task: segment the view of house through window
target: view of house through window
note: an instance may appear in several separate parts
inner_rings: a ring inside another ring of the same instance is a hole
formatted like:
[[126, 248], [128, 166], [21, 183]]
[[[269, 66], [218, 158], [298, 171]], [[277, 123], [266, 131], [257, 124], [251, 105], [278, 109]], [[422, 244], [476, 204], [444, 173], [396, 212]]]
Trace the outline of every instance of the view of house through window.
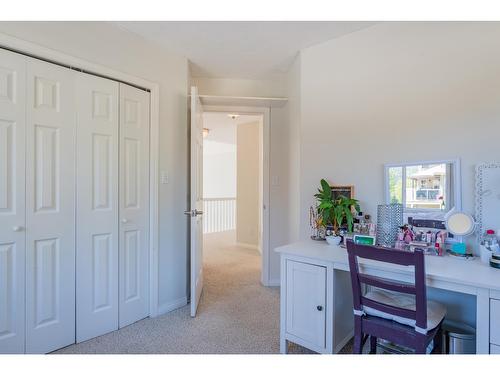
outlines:
[[431, 210], [450, 210], [450, 178], [451, 170], [448, 164], [442, 163], [440, 164], [429, 164], [393, 166], [388, 168], [388, 183], [390, 203], [402, 203], [406, 209]]

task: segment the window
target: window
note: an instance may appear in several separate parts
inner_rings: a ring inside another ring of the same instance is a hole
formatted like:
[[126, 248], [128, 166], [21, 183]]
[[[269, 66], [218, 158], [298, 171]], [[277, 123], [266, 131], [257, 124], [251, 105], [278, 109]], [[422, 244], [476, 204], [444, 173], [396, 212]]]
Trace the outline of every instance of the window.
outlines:
[[454, 186], [456, 181], [458, 181], [455, 170], [459, 165], [458, 161], [444, 161], [442, 162], [431, 162], [415, 164], [396, 164], [386, 165], [385, 169], [386, 175], [386, 200], [390, 203], [399, 203], [403, 204], [405, 211], [446, 212], [455, 206], [459, 201], [459, 196], [455, 195], [459, 192], [459, 186]]

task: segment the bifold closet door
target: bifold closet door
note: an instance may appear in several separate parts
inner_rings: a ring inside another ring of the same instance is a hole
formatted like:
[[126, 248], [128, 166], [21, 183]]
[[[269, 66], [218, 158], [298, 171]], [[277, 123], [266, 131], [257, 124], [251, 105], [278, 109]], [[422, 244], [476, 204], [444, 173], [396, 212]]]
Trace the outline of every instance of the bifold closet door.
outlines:
[[26, 229], [26, 353], [45, 353], [75, 342], [75, 125], [76, 121], [74, 71], [34, 59], [28, 59], [27, 68], [26, 179]]
[[0, 353], [24, 353], [25, 319], [25, 228], [25, 87], [26, 61], [25, 57], [0, 49]]
[[118, 329], [118, 152], [119, 84], [114, 81], [82, 73], [77, 76], [77, 92], [76, 96], [78, 117], [77, 122], [77, 176], [76, 180], [77, 194], [76, 237], [77, 241], [76, 272], [76, 308], [77, 312], [76, 341], [80, 342]]
[[149, 161], [149, 140], [150, 96], [148, 92], [120, 83], [120, 166], [119, 189], [120, 208], [119, 283], [119, 328], [128, 325], [149, 315]]

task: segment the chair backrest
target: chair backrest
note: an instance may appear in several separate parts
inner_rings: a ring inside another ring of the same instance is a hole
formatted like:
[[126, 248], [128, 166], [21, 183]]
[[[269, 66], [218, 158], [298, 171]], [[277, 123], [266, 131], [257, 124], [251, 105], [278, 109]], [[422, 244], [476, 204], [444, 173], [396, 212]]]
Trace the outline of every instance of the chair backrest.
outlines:
[[[354, 312], [358, 313], [363, 311], [363, 306], [370, 307], [382, 312], [416, 321], [416, 331], [423, 333], [427, 332], [427, 305], [425, 275], [425, 266], [424, 255], [421, 250], [416, 250], [412, 252], [382, 247], [358, 244], [349, 239], [347, 246], [353, 295]], [[386, 263], [407, 266], [414, 266], [414, 271], [415, 280], [413, 284], [398, 282], [382, 278], [360, 273], [358, 262], [358, 258], [369, 259]], [[361, 291], [361, 284], [373, 286], [381, 289], [404, 293], [415, 296], [416, 309], [412, 310], [385, 304], [365, 297]]]

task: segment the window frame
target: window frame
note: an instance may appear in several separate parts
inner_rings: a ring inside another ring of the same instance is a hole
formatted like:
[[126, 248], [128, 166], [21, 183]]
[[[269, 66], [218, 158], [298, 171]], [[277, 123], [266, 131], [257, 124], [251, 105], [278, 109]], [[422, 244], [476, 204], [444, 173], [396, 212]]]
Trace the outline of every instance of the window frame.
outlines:
[[[460, 210], [462, 209], [461, 178], [461, 171], [460, 158], [455, 159], [435, 160], [392, 163], [384, 164], [384, 192], [386, 205], [391, 203], [389, 180], [389, 168], [402, 168], [402, 176], [403, 182], [402, 193], [403, 211], [411, 213], [441, 213], [445, 214], [453, 209]], [[444, 210], [429, 208], [406, 208], [406, 167], [425, 165], [429, 164], [446, 164], [450, 166], [452, 177], [449, 181], [452, 186], [448, 186], [447, 189], [453, 191], [453, 205]]]

